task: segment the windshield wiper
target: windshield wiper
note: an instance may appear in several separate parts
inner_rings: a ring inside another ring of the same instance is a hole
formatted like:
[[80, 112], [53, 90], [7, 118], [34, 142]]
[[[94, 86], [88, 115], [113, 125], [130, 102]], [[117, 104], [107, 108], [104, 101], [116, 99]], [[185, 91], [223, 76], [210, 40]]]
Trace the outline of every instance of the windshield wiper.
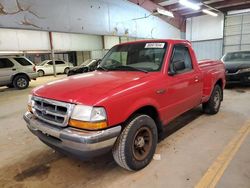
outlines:
[[111, 69], [114, 70], [127, 70], [138, 71], [146, 73], [148, 73], [148, 71], [138, 68], [130, 66], [118, 66]]
[[97, 70], [101, 70], [108, 71], [108, 69], [102, 66], [99, 66], [95, 69]]

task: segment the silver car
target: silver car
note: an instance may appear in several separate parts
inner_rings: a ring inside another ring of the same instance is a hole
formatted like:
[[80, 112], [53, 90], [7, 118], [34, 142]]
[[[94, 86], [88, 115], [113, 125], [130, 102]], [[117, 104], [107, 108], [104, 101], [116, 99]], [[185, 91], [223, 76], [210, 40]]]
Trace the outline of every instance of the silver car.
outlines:
[[29, 82], [33, 79], [34, 81], [38, 76], [35, 66], [30, 60], [25, 57], [15, 56], [11, 57], [9, 56], [3, 57], [4, 56], [0, 57], [0, 86], [3, 86], [14, 87], [18, 89], [24, 89], [28, 87], [29, 86]]

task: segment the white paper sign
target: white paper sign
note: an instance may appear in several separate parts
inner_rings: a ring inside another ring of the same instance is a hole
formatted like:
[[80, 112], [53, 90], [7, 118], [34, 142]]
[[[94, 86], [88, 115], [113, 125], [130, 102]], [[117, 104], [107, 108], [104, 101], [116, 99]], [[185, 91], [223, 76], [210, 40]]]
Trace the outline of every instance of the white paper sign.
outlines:
[[165, 44], [166, 43], [146, 43], [145, 48], [164, 48]]

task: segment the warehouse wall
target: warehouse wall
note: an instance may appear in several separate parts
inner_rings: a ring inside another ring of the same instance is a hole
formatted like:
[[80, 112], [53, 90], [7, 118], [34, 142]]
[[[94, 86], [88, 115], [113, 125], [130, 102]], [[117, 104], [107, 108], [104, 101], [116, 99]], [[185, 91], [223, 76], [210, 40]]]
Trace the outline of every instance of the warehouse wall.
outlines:
[[[36, 51], [34, 50], [43, 51], [50, 51], [49, 33], [42, 31], [38, 31], [11, 29], [0, 29], [0, 51]], [[53, 34], [52, 32], [54, 48], [57, 51], [84, 51], [99, 50], [103, 49], [102, 38], [101, 36], [94, 35], [76, 34], [62, 33], [58, 33], [54, 32]]]
[[[0, 0], [0, 5], [5, 12], [1, 17], [0, 22], [0, 26], [6, 28], [15, 28], [39, 30], [50, 31], [55, 31], [75, 33], [80, 33], [100, 35], [110, 35], [125, 36], [141, 38], [180, 38], [180, 31], [176, 28], [157, 17], [151, 16], [144, 18], [145, 16], [151, 13], [131, 2], [123, 0], [93, 0], [89, 1], [77, 0], [19, 0], [20, 5], [22, 9], [19, 10], [16, 0]], [[19, 11], [18, 13], [12, 14], [11, 13]], [[142, 18], [144, 19], [140, 19], [134, 20], [137, 18]]]
[[187, 24], [186, 39], [191, 41], [194, 49], [196, 53], [199, 60], [204, 59], [220, 59], [222, 56], [223, 50], [223, 34], [224, 16], [222, 15], [217, 16], [219, 17], [214, 17], [206, 15], [205, 16], [201, 16], [187, 19]]

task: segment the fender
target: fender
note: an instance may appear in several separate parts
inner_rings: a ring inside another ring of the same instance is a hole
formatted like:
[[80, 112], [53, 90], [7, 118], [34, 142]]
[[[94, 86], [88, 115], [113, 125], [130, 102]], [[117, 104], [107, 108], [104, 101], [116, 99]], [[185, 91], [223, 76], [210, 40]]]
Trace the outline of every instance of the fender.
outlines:
[[158, 102], [152, 98], [143, 98], [141, 99], [140, 99], [136, 101], [135, 102], [131, 107], [126, 110], [123, 117], [124, 121], [122, 122], [124, 122], [133, 114], [141, 108], [148, 106], [154, 107], [157, 112], [161, 121], [162, 118], [159, 116], [161, 115], [158, 110], [159, 108], [160, 110], [160, 106]]

